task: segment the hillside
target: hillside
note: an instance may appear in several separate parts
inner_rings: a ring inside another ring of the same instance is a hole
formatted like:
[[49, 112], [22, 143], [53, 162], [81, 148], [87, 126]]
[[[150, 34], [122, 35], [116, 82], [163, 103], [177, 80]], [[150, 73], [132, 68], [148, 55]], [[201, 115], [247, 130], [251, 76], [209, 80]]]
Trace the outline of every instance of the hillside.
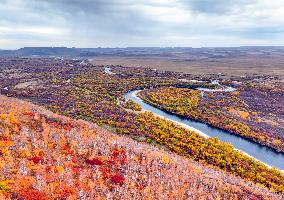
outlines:
[[77, 199], [112, 198], [127, 199], [143, 199], [147, 198], [170, 199], [181, 198], [192, 199], [231, 199], [235, 198], [242, 199], [281, 199], [281, 197], [251, 183], [247, 183], [240, 179], [229, 175], [212, 168], [143, 143], [139, 143], [129, 138], [113, 134], [93, 124], [81, 120], [77, 121], [58, 115], [27, 102], [1, 96], [0, 101], [0, 144], [1, 148], [0, 157], [1, 162], [0, 169], [0, 199], [54, 199], [58, 198]]

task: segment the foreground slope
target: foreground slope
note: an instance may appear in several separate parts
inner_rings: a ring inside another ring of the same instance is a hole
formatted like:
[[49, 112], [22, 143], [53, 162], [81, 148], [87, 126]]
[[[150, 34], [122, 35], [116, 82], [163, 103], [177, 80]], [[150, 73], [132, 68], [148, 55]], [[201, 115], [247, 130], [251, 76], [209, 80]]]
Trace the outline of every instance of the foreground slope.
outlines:
[[76, 121], [52, 113], [29, 103], [1, 96], [0, 103], [0, 199], [54, 199], [58, 198], [77, 199], [113, 198], [126, 199], [176, 199], [235, 199], [279, 199], [284, 198], [251, 183], [247, 183], [240, 179], [217, 170], [146, 144], [139, 143], [129, 138], [113, 134], [93, 124], [82, 121]]

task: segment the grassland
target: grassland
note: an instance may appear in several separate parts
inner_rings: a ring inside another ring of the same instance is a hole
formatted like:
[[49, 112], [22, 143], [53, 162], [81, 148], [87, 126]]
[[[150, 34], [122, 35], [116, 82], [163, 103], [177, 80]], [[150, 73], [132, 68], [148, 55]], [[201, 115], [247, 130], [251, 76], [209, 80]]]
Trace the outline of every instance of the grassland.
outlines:
[[210, 77], [218, 74], [222, 74], [227, 77], [234, 76], [247, 76], [258, 75], [281, 76], [283, 79], [284, 73], [283, 65], [284, 61], [283, 56], [271, 57], [251, 56], [227, 58], [190, 58], [190, 56], [176, 56], [171, 55], [167, 56], [133, 56], [129, 57], [125, 56], [101, 56], [93, 58], [92, 63], [96, 65], [120, 65], [128, 67], [139, 67], [156, 69], [164, 71], [171, 71], [187, 73], [200, 76], [205, 76]]

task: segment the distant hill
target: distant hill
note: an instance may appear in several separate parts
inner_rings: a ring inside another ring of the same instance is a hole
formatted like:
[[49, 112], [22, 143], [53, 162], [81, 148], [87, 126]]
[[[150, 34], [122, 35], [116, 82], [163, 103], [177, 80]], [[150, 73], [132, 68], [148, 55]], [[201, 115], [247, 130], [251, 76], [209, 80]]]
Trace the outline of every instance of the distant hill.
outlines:
[[76, 55], [78, 54], [78, 50], [74, 48], [60, 47], [26, 47], [16, 50], [6, 50], [0, 51], [0, 55], [3, 56], [69, 56]]
[[163, 48], [157, 47], [138, 47], [116, 48], [83, 48], [51, 47], [26, 47], [16, 50], [0, 50], [0, 56], [47, 56], [80, 57], [109, 56], [147, 56], [170, 57], [177, 57], [186, 55], [201, 58], [222, 58], [235, 57], [247, 55], [284, 55], [284, 47], [234, 47], [202, 48], [180, 47], [167, 47]]

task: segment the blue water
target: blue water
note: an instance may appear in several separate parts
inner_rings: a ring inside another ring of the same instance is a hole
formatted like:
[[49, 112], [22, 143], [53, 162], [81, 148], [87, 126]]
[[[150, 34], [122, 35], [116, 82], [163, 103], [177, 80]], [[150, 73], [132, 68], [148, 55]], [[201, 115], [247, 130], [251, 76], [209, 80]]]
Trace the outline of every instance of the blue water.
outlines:
[[114, 73], [112, 72], [110, 67], [105, 67], [104, 70], [105, 73], [108, 74], [112, 75], [116, 73]]
[[279, 153], [272, 149], [248, 140], [239, 136], [233, 134], [200, 122], [197, 122], [193, 120], [183, 118], [178, 116], [161, 110], [151, 105], [144, 102], [138, 97], [131, 96], [135, 91], [131, 91], [124, 95], [125, 99], [128, 100], [130, 99], [137, 103], [141, 105], [142, 109], [147, 110], [171, 120], [188, 125], [197, 129], [201, 131], [207, 135], [211, 137], [216, 137], [225, 142], [230, 143], [236, 148], [265, 163], [269, 165], [279, 169], [284, 170], [284, 153]]

